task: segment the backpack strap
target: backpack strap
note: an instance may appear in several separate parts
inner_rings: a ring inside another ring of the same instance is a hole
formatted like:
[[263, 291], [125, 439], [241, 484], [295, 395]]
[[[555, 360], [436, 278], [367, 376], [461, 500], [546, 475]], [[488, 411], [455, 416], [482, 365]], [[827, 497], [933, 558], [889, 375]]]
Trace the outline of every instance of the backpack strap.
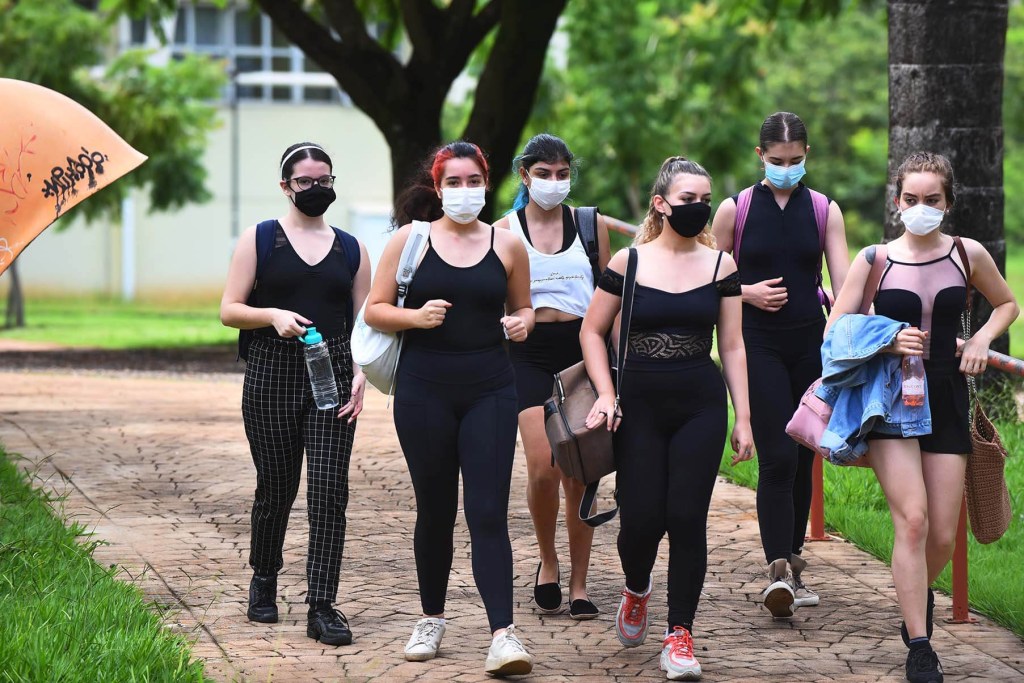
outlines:
[[828, 215], [829, 211], [829, 200], [825, 195], [807, 187], [811, 197], [814, 216], [818, 232], [819, 242], [818, 272], [816, 283], [818, 290], [819, 302], [831, 313], [831, 306], [823, 286], [823, 263]]
[[737, 264], [739, 264], [739, 252], [746, 221], [748, 216], [752, 200], [753, 190], [752, 186], [741, 191], [738, 196], [736, 203], [736, 215], [734, 227], [734, 238], [732, 254]]
[[[247, 299], [246, 304], [251, 306], [255, 304], [256, 297], [255, 293], [268, 261], [273, 251], [276, 229], [278, 223], [276, 219], [262, 221], [257, 224], [255, 236], [256, 256], [256, 269], [253, 287]], [[248, 349], [254, 334], [253, 330], [239, 330], [237, 346], [237, 353], [236, 360], [248, 361]]]
[[[340, 242], [345, 256], [347, 265], [354, 282], [355, 278], [360, 266], [361, 254], [360, 246], [358, 240], [352, 235], [339, 228], [331, 226]], [[350, 296], [346, 306], [347, 320], [350, 327], [354, 325], [354, 303], [352, 297]]]
[[883, 244], [879, 244], [869, 248], [870, 251], [865, 255], [872, 254], [870, 261], [871, 267], [867, 279], [866, 278], [859, 314], [867, 315], [872, 305], [885, 269], [887, 260], [887, 246]]
[[[616, 396], [613, 411], [618, 412], [628, 344], [628, 338], [635, 290], [638, 261], [638, 254], [635, 247], [631, 247], [629, 251], [620, 312], [619, 340], [615, 378]], [[579, 518], [590, 527], [596, 527], [610, 520], [617, 514], [618, 506], [608, 511], [592, 515], [590, 513], [595, 501], [600, 481], [587, 485], [579, 509]]]
[[599, 250], [597, 234], [597, 219], [598, 207], [576, 207], [575, 212], [575, 221], [577, 230], [591, 265], [593, 276], [593, 281], [595, 289], [600, 276], [599, 259]]

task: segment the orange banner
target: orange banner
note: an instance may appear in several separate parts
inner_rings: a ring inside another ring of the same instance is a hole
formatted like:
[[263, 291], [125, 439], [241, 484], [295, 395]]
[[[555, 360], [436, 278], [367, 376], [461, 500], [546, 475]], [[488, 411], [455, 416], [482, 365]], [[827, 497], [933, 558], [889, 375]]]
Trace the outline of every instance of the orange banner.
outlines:
[[100, 119], [73, 100], [52, 90], [27, 82], [0, 78], [0, 275], [32, 240], [69, 209], [140, 165], [148, 158], [131, 147]]

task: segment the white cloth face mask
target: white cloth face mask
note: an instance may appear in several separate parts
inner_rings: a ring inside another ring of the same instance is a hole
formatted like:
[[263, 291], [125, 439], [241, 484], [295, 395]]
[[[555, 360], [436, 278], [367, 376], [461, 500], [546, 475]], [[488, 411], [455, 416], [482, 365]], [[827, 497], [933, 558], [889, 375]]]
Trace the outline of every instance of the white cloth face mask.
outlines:
[[917, 204], [901, 212], [900, 217], [907, 230], [913, 234], [920, 236], [926, 235], [938, 228], [942, 222], [946, 212], [923, 204]]
[[528, 189], [530, 198], [540, 206], [543, 210], [550, 210], [562, 203], [568, 195], [570, 190], [570, 180], [568, 179], [554, 181], [531, 176], [531, 183]]
[[442, 206], [444, 213], [454, 221], [461, 224], [468, 224], [475, 220], [485, 204], [485, 187], [475, 187], [442, 188]]

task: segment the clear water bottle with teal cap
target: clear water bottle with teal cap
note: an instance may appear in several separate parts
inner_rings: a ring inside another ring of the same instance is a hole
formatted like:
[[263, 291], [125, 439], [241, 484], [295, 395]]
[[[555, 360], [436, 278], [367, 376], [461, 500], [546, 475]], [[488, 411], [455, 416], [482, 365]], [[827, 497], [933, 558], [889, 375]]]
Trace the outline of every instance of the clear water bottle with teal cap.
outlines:
[[323, 410], [337, 407], [339, 403], [339, 396], [328, 347], [315, 327], [307, 327], [307, 333], [300, 339], [304, 343], [305, 360], [311, 384], [314, 399], [318, 408]]

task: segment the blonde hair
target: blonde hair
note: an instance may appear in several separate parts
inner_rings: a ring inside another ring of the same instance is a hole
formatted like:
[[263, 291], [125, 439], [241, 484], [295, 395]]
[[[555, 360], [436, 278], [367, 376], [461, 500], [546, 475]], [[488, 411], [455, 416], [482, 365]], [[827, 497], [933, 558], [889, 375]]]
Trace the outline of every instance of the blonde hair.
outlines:
[[[702, 176], [711, 180], [710, 174], [699, 164], [682, 156], [674, 156], [665, 160], [662, 165], [652, 188], [648, 212], [634, 239], [634, 244], [639, 245], [652, 241], [660, 235], [663, 229], [664, 215], [655, 208], [654, 196], [665, 196], [677, 176], [684, 174]], [[708, 226], [703, 231], [697, 236], [698, 242], [713, 249], [717, 246]]]

